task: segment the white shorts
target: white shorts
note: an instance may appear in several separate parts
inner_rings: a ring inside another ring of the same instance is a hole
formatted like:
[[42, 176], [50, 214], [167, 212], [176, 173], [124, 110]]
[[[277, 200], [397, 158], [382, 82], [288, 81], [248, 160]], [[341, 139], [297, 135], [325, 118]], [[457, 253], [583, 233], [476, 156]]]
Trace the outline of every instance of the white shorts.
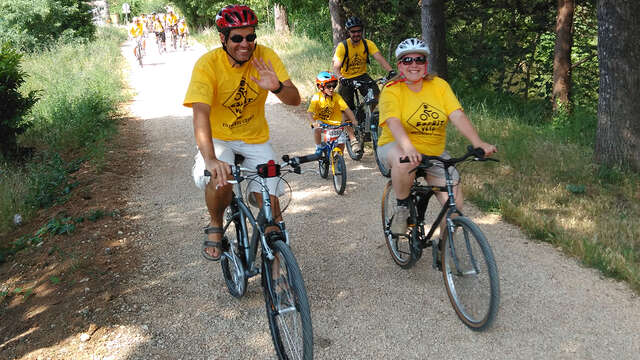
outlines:
[[[383, 165], [389, 170], [392, 166], [392, 165], [388, 158], [390, 152], [392, 148], [396, 146], [396, 141], [389, 143], [382, 146], [377, 149], [378, 158], [382, 160]], [[432, 166], [426, 169], [426, 174], [441, 179], [445, 179], [444, 165], [441, 161], [431, 160]], [[456, 183], [459, 182], [460, 176], [455, 166], [450, 168], [450, 173], [453, 179]], [[446, 151], [439, 155], [439, 156], [445, 159], [449, 159], [451, 158], [450, 154]]]
[[[248, 144], [242, 141], [226, 141], [213, 139], [216, 158], [232, 165], [234, 164], [235, 154], [239, 154], [243, 156], [245, 160], [240, 165], [245, 168], [255, 169], [257, 165], [266, 163], [270, 160], [274, 160], [277, 164], [279, 162], [275, 153], [269, 141], [261, 144]], [[204, 176], [205, 164], [204, 160], [199, 150], [194, 158], [194, 164], [192, 170], [192, 174], [195, 184], [199, 189], [204, 190], [210, 178]], [[281, 196], [284, 192], [284, 184], [279, 177], [275, 177], [266, 179], [270, 195]], [[254, 180], [247, 178], [248, 186], [247, 191], [252, 192], [261, 192], [261, 186], [258, 179]]]

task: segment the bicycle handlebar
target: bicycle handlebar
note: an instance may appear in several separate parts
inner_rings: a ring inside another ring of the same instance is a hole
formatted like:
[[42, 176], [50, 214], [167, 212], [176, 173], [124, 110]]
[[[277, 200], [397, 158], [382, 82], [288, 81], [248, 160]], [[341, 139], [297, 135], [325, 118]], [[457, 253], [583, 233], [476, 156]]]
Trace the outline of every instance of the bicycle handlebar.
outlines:
[[352, 126], [354, 125], [350, 122], [346, 122], [339, 125], [333, 125], [324, 123], [320, 123], [320, 127], [327, 129], [340, 129], [346, 126]]
[[[470, 144], [467, 148], [467, 153], [460, 157], [456, 158], [445, 159], [438, 156], [434, 156], [422, 155], [421, 164], [417, 167], [424, 166], [431, 166], [430, 160], [435, 160], [440, 161], [446, 165], [453, 165], [460, 162], [464, 161], [470, 157], [474, 157], [474, 161], [493, 161], [498, 162], [499, 160], [491, 158], [485, 157], [485, 151], [481, 148], [474, 148]], [[403, 158], [399, 158], [401, 163], [406, 163], [410, 162], [408, 156]]]

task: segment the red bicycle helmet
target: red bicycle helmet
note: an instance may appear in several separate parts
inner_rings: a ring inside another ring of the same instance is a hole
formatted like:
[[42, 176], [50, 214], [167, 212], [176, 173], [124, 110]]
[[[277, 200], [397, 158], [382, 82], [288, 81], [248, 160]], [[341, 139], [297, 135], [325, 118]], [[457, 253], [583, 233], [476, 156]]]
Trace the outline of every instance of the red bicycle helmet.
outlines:
[[252, 9], [245, 5], [228, 5], [219, 11], [216, 17], [216, 26], [219, 32], [227, 32], [235, 28], [240, 28], [252, 26], [257, 26], [258, 22], [257, 17]]
[[338, 80], [333, 74], [326, 71], [322, 71], [317, 75], [316, 79], [316, 83], [317, 87], [324, 87], [324, 85], [330, 82], [337, 82]]

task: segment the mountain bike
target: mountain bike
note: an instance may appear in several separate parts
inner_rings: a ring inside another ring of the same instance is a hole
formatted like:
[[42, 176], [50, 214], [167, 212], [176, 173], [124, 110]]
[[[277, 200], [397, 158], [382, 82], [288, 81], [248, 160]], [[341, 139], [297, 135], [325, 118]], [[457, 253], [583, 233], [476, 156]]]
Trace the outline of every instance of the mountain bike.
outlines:
[[[415, 169], [416, 177], [410, 191], [408, 227], [406, 234], [396, 234], [391, 232], [390, 228], [396, 204], [396, 200], [391, 180], [387, 183], [382, 195], [382, 222], [385, 241], [392, 258], [396, 264], [405, 269], [412, 267], [421, 256], [424, 248], [432, 247], [433, 268], [442, 271], [445, 286], [451, 303], [457, 315], [465, 325], [474, 330], [479, 331], [488, 328], [494, 320], [498, 310], [500, 294], [498, 271], [492, 250], [485, 236], [477, 225], [457, 208], [454, 196], [454, 182], [449, 171], [455, 164], [468, 160], [477, 161], [497, 160], [485, 157], [482, 149], [469, 146], [466, 154], [458, 158], [445, 159], [437, 156], [423, 156], [421, 164]], [[431, 166], [444, 166], [446, 186], [432, 186], [419, 182], [426, 174], [425, 170]], [[440, 204], [435, 196], [435, 192], [446, 192], [448, 197], [437, 216], [435, 211]], [[435, 230], [439, 228], [444, 218], [446, 224], [444, 234], [440, 234], [440, 240], [434, 237]], [[442, 165], [433, 165], [430, 160], [440, 161]], [[424, 225], [432, 221], [432, 226], [427, 230]], [[434, 211], [426, 212], [431, 206]], [[409, 162], [406, 158], [400, 162]]]
[[[355, 136], [361, 145], [361, 149], [358, 153], [352, 150], [350, 140], [346, 144], [348, 153], [353, 160], [359, 160], [363, 157], [364, 141], [371, 140], [375, 159], [381, 173], [386, 177], [390, 177], [390, 170], [386, 168], [377, 155], [377, 148], [380, 131], [378, 126], [379, 116], [379, 112], [376, 108], [378, 101], [374, 94], [373, 87], [387, 82], [386, 78], [383, 77], [373, 81], [363, 81], [351, 80], [351, 85], [354, 89], [354, 101], [355, 109], [354, 114], [359, 124], [354, 128]], [[361, 87], [367, 89], [364, 96], [360, 91]]]
[[160, 33], [161, 32], [157, 32], [156, 34], [155, 32], [156, 40], [156, 44], [158, 49], [158, 53], [161, 55], [163, 52], [167, 52], [166, 51], [164, 47]]
[[327, 178], [330, 167], [333, 177], [333, 185], [337, 194], [342, 195], [346, 187], [347, 175], [347, 170], [342, 149], [338, 146], [341, 137], [348, 137], [344, 126], [351, 126], [350, 124], [330, 125], [321, 123], [323, 143], [322, 149], [322, 155], [318, 161], [319, 173], [322, 178]]
[[[280, 359], [313, 359], [313, 335], [309, 304], [304, 283], [300, 269], [290, 247], [290, 237], [283, 221], [276, 223], [274, 219], [270, 197], [266, 182], [267, 178], [278, 177], [286, 183], [282, 177], [283, 172], [302, 174], [300, 164], [317, 160], [317, 155], [290, 158], [285, 154], [282, 165], [272, 161], [259, 165], [254, 169], [243, 168], [236, 164], [230, 167], [234, 179], [228, 182], [235, 184], [231, 203], [226, 210], [223, 229], [221, 268], [229, 293], [238, 299], [246, 293], [248, 279], [260, 273], [270, 330], [276, 353]], [[259, 183], [261, 190], [262, 204], [256, 217], [245, 202], [241, 185], [243, 181]], [[256, 265], [258, 248], [260, 248], [261, 266]], [[267, 227], [278, 226], [278, 231], [266, 232]], [[211, 176], [209, 171], [205, 169], [205, 176]]]

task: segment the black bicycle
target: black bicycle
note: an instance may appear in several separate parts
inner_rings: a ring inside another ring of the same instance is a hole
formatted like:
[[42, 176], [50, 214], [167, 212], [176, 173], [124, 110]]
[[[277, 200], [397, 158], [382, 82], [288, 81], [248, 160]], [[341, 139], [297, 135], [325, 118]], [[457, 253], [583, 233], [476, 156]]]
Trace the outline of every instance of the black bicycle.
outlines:
[[[279, 177], [286, 184], [282, 176], [283, 172], [301, 173], [300, 164], [317, 160], [317, 155], [290, 158], [285, 154], [282, 165], [271, 161], [266, 164], [258, 165], [256, 169], [243, 168], [236, 164], [231, 167], [234, 180], [228, 181], [235, 184], [231, 203], [225, 212], [222, 243], [223, 251], [221, 262], [223, 275], [230, 294], [235, 297], [240, 298], [246, 293], [248, 278], [261, 274], [263, 291], [270, 330], [277, 355], [281, 359], [313, 359], [313, 335], [309, 304], [301, 272], [293, 253], [289, 246], [290, 238], [283, 221], [276, 223], [273, 216], [272, 206], [266, 182], [266, 178]], [[257, 182], [261, 188], [262, 206], [255, 217], [244, 199], [241, 185], [242, 181]], [[258, 248], [260, 248], [261, 266], [256, 265]], [[278, 226], [278, 231], [266, 232], [267, 227]], [[205, 170], [205, 176], [210, 176], [209, 170]]]
[[[359, 141], [361, 148], [359, 152], [353, 152], [349, 139], [346, 144], [348, 153], [353, 160], [360, 160], [363, 155], [365, 141], [371, 141], [376, 162], [381, 173], [386, 177], [390, 177], [390, 170], [386, 168], [377, 155], [377, 149], [380, 130], [378, 126], [379, 118], [379, 112], [376, 108], [379, 100], [374, 96], [373, 86], [386, 83], [388, 79], [384, 77], [371, 81], [363, 81], [351, 80], [351, 85], [354, 89], [354, 103], [355, 109], [354, 114], [357, 120], [358, 124], [354, 129], [355, 137]], [[360, 88], [367, 88], [365, 95], [361, 95]]]
[[[424, 156], [420, 165], [412, 171], [416, 171], [416, 177], [410, 191], [408, 227], [406, 234], [393, 234], [390, 229], [396, 204], [396, 200], [391, 180], [386, 184], [382, 199], [382, 222], [385, 240], [391, 256], [397, 265], [406, 269], [412, 267], [421, 256], [424, 248], [432, 247], [433, 268], [442, 271], [445, 285], [450, 301], [458, 317], [472, 330], [483, 330], [489, 327], [497, 314], [500, 294], [498, 271], [491, 248], [485, 236], [477, 225], [463, 214], [456, 206], [453, 189], [455, 184], [448, 170], [456, 164], [467, 160], [478, 161], [497, 160], [485, 157], [481, 148], [473, 149], [470, 145], [466, 154], [458, 158], [444, 159], [437, 156]], [[420, 183], [420, 179], [426, 175], [426, 169], [434, 165], [430, 160], [438, 160], [444, 165], [446, 186], [432, 186]], [[436, 192], [445, 192], [449, 196], [439, 213], [435, 213], [440, 204], [434, 196]], [[444, 219], [446, 223], [444, 234], [440, 234], [441, 241], [433, 236]], [[425, 224], [433, 223], [427, 232]], [[407, 158], [400, 162], [408, 162]]]

